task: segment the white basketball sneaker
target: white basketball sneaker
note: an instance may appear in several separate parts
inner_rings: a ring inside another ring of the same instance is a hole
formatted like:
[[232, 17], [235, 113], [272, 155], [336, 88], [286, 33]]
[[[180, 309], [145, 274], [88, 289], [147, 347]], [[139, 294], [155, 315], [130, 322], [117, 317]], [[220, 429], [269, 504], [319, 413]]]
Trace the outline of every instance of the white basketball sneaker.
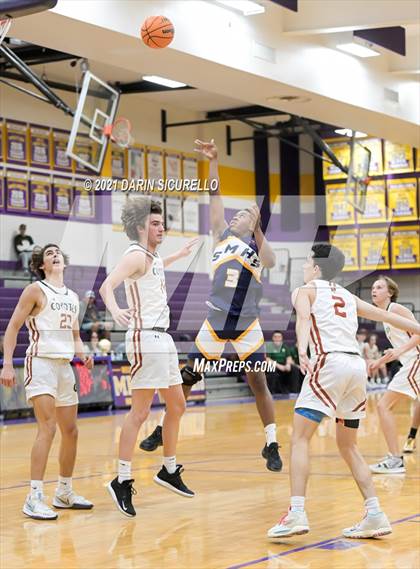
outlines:
[[392, 528], [386, 515], [382, 512], [375, 514], [366, 514], [362, 521], [349, 528], [345, 528], [342, 532], [344, 537], [357, 539], [370, 538], [374, 538], [390, 534], [392, 533]]
[[376, 464], [370, 465], [370, 469], [373, 473], [384, 474], [398, 474], [405, 473], [406, 471], [403, 458], [394, 456], [392, 454], [388, 454], [383, 460]]
[[22, 509], [23, 513], [29, 517], [39, 520], [53, 520], [58, 518], [57, 513], [52, 510], [44, 501], [44, 497], [42, 493], [38, 492], [35, 497], [28, 494]]
[[56, 492], [53, 501], [53, 506], [57, 508], [68, 509], [83, 509], [85, 510], [93, 508], [93, 504], [82, 496], [76, 494], [72, 489], [70, 492], [62, 493]]
[[278, 539], [295, 535], [301, 535], [309, 532], [309, 523], [305, 511], [291, 511], [289, 507], [288, 511], [275, 526], [268, 530], [267, 535], [268, 538], [276, 538]]

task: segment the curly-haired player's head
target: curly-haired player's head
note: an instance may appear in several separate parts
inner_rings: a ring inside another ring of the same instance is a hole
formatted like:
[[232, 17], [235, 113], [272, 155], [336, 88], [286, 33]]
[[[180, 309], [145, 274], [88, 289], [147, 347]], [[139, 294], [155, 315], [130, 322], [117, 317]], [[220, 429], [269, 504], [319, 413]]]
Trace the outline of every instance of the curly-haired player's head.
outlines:
[[396, 302], [398, 298], [399, 294], [399, 286], [394, 280], [389, 277], [384, 275], [380, 275], [376, 281], [372, 284], [371, 293], [372, 300], [374, 304], [379, 306], [384, 303], [388, 304], [392, 302]]
[[323, 279], [329, 281], [335, 278], [340, 273], [344, 266], [345, 262], [345, 257], [342, 251], [336, 247], [328, 243], [319, 243], [312, 246], [311, 251], [303, 267], [304, 271], [304, 282], [307, 283], [314, 279]]
[[35, 273], [38, 278], [42, 280], [46, 278], [49, 273], [54, 272], [62, 272], [68, 264], [69, 260], [68, 256], [63, 253], [58, 245], [50, 243], [42, 247], [35, 247], [33, 251], [30, 266], [31, 270]]
[[164, 235], [164, 228], [162, 206], [157, 202], [148, 197], [142, 196], [134, 199], [129, 199], [122, 209], [121, 219], [125, 231], [130, 240], [141, 242], [147, 247], [155, 247], [162, 242]]

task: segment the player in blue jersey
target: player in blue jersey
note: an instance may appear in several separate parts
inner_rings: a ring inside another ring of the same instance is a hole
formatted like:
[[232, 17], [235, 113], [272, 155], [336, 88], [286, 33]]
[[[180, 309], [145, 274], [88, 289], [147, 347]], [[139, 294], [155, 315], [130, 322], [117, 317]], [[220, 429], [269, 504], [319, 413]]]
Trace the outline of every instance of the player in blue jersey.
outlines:
[[[268, 388], [265, 374], [261, 369], [261, 363], [265, 361], [264, 339], [259, 320], [259, 302], [262, 295], [261, 272], [264, 267], [271, 268], [275, 263], [275, 254], [265, 238], [260, 225], [260, 213], [257, 205], [238, 211], [228, 225], [225, 219], [224, 206], [219, 190], [218, 153], [214, 140], [207, 142], [196, 140], [196, 150], [209, 160], [209, 187], [217, 186], [210, 194], [210, 221], [214, 244], [211, 264], [213, 276], [211, 295], [206, 304], [210, 310], [195, 340], [195, 350], [189, 356], [189, 361], [182, 371], [184, 393], [187, 399], [193, 385], [202, 379], [202, 375], [193, 364], [203, 359], [210, 360], [220, 360], [227, 342], [232, 344], [240, 360], [247, 363], [246, 374], [249, 385], [256, 399], [257, 409], [264, 427], [266, 442], [262, 452], [269, 470], [280, 471], [282, 466], [277, 444], [274, 404]], [[152, 451], [162, 444], [162, 418], [161, 423], [152, 434], [139, 444], [143, 450]]]

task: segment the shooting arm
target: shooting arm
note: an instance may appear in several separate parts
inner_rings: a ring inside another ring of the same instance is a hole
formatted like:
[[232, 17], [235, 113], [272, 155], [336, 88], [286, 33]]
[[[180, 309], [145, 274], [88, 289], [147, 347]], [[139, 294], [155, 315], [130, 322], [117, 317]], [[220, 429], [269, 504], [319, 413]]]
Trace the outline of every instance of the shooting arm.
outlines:
[[260, 226], [258, 226], [254, 231], [254, 235], [256, 243], [258, 247], [258, 254], [261, 260], [262, 265], [267, 268], [272, 268], [275, 266], [276, 260], [275, 254], [273, 250], [264, 235]]

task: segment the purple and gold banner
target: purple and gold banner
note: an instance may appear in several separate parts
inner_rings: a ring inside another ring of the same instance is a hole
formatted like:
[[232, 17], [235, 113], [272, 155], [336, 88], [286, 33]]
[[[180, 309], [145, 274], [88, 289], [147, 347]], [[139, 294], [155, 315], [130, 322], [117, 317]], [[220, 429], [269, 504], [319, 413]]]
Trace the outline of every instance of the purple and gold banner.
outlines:
[[[88, 163], [92, 163], [93, 157], [93, 141], [86, 136], [79, 135], [76, 140], [75, 148], [74, 153]], [[74, 168], [76, 173], [93, 173], [89, 169], [78, 162], [74, 160]]]
[[49, 128], [44, 127], [30, 123], [30, 162], [31, 166], [42, 168], [51, 168], [51, 132]]
[[81, 219], [93, 219], [95, 216], [95, 204], [94, 200], [95, 194], [86, 190], [84, 184], [84, 180], [76, 180], [74, 184], [74, 196], [73, 217]]
[[112, 178], [119, 178], [121, 179], [126, 177], [126, 150], [119, 148], [112, 148], [111, 159], [111, 166]]
[[7, 189], [6, 196], [7, 194], [6, 203], [7, 211], [29, 211], [29, 198], [28, 177], [26, 172], [11, 170], [7, 170]]
[[68, 178], [58, 178], [54, 177], [53, 186], [53, 211], [54, 215], [68, 217], [71, 213], [73, 202], [73, 186], [72, 179]]
[[331, 232], [330, 240], [332, 244], [340, 249], [343, 253], [345, 257], [345, 264], [342, 271], [357, 271], [359, 268], [358, 241], [358, 233], [356, 228], [351, 228], [343, 230], [338, 230], [334, 232]]
[[360, 268], [363, 270], [371, 270], [390, 269], [389, 245], [388, 232], [388, 226], [373, 228], [361, 228], [359, 233], [360, 255]]
[[51, 196], [52, 190], [50, 177], [40, 175], [32, 174], [30, 180], [31, 212], [48, 214], [51, 213]]
[[[386, 195], [385, 184], [385, 180], [371, 180], [367, 188], [365, 207], [364, 213], [357, 213], [357, 221], [361, 224], [383, 222], [384, 224], [387, 220], [386, 203], [385, 197]], [[360, 194], [357, 201], [360, 202]]]
[[418, 224], [417, 225], [397, 226], [391, 228], [391, 261], [393, 269], [406, 268], [420, 268], [420, 228]]
[[388, 207], [389, 219], [392, 221], [413, 221], [418, 219], [417, 200], [417, 182], [416, 178], [396, 178], [387, 180], [388, 200]]
[[[325, 140], [342, 165], [348, 167], [350, 162], [350, 145], [348, 140], [340, 141], [336, 141], [332, 140]], [[327, 155], [324, 152], [323, 155], [326, 160], [323, 161], [323, 176], [324, 180], [330, 180], [343, 178], [347, 178], [347, 174], [337, 167], [335, 164], [331, 163]]]
[[328, 184], [326, 187], [326, 209], [327, 225], [351, 225], [355, 223], [355, 210], [349, 201], [354, 201], [354, 194], [348, 192], [347, 187], [345, 183], [339, 183], [335, 184]]
[[384, 174], [392, 174], [412, 172], [414, 168], [413, 159], [413, 149], [408, 145], [393, 143], [389, 141], [385, 141], [384, 145], [385, 163]]
[[67, 146], [69, 137], [69, 133], [68, 131], [53, 129], [52, 142], [53, 150], [52, 154], [53, 160], [53, 170], [65, 171], [72, 172], [72, 160], [66, 153]]
[[6, 162], [14, 164], [19, 164], [26, 165], [28, 162], [28, 128], [26, 122], [6, 120]]

